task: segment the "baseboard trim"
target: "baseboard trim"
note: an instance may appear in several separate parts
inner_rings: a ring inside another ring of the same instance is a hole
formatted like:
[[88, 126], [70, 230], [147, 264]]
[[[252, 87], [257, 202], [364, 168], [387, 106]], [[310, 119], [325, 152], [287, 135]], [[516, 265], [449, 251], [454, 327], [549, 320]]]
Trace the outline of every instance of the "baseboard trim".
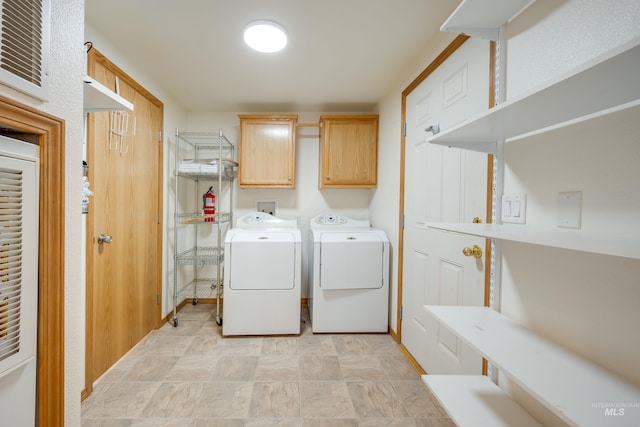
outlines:
[[414, 368], [419, 375], [425, 375], [426, 373], [405, 347], [400, 343], [398, 343], [398, 344], [400, 350]]

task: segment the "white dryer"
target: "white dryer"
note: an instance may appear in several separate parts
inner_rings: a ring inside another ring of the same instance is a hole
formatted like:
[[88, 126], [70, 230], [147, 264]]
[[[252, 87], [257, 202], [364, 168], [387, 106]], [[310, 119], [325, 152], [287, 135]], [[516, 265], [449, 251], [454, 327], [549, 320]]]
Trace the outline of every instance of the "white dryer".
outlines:
[[236, 226], [227, 232], [225, 242], [223, 308], [223, 335], [267, 335], [300, 334], [301, 276], [301, 234], [296, 220], [283, 220], [262, 212], [256, 212], [237, 219]]
[[309, 306], [312, 328], [312, 332], [388, 332], [389, 270], [389, 243], [384, 231], [372, 228], [367, 220], [355, 220], [344, 216], [328, 213], [313, 218], [310, 225], [311, 243], [310, 259]]

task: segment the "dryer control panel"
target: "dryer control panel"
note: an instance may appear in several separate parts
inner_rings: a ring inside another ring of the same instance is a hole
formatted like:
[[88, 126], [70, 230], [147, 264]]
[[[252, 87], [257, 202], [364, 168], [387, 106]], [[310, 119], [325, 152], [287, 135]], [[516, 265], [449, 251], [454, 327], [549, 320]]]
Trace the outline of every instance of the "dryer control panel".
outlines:
[[352, 228], [370, 228], [370, 224], [368, 220], [358, 220], [333, 213], [325, 213], [313, 218], [310, 225], [312, 229], [321, 229], [327, 227], [333, 227], [341, 229]]

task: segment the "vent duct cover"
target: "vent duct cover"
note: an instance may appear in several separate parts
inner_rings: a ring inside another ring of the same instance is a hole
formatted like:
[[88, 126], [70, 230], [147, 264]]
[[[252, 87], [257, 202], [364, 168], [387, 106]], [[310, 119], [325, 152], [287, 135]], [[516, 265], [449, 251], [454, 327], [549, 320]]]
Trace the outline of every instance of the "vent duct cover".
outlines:
[[[7, 373], [35, 358], [37, 330], [37, 283], [38, 199], [37, 162], [18, 154], [20, 158], [8, 157], [4, 151], [0, 151], [0, 383]], [[0, 147], [4, 148], [13, 141], [0, 137]]]
[[2, 227], [0, 234], [0, 361], [5, 359], [17, 353], [20, 349], [20, 323], [22, 272], [22, 172], [8, 169], [0, 168], [0, 220]]
[[0, 82], [6, 85], [42, 100], [48, 100], [48, 61], [50, 48], [49, 41], [50, 0], [0, 0], [1, 7], [0, 36]]

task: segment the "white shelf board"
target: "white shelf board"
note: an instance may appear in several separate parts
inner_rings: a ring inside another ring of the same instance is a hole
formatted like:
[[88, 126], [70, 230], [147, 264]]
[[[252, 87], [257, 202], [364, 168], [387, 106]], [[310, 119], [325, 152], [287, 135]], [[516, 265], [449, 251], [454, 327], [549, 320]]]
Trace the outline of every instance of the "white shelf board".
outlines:
[[[607, 423], [613, 425], [640, 426], [640, 389], [624, 381], [599, 367], [580, 358], [530, 331], [501, 314], [487, 307], [437, 306], [425, 306], [426, 310], [447, 328], [482, 354], [494, 365], [563, 420], [571, 425], [599, 427]], [[623, 418], [606, 417], [604, 405], [626, 405]]]
[[457, 426], [462, 427], [542, 427], [530, 414], [525, 411], [500, 388], [487, 377], [478, 375], [423, 375], [422, 379], [448, 413]]
[[631, 235], [617, 236], [593, 234], [579, 230], [558, 228], [554, 229], [523, 225], [505, 224], [442, 223], [430, 222], [426, 224], [430, 228], [494, 239], [506, 240], [594, 253], [636, 259], [640, 259], [640, 235]]
[[499, 28], [508, 22], [531, 4], [534, 0], [464, 0], [441, 26], [441, 31], [459, 33], [491, 40], [497, 40], [499, 36]]
[[132, 103], [122, 97], [109, 89], [94, 79], [88, 76], [84, 76], [83, 80], [84, 84], [84, 112], [94, 112], [118, 110], [124, 110], [132, 112], [134, 108]]
[[587, 63], [567, 74], [548, 82], [540, 88], [526, 93], [488, 110], [479, 116], [444, 131], [428, 139], [430, 143], [485, 152], [495, 153], [496, 141], [509, 140], [544, 131], [622, 109], [640, 105], [640, 85], [637, 80], [640, 73], [640, 37]]

